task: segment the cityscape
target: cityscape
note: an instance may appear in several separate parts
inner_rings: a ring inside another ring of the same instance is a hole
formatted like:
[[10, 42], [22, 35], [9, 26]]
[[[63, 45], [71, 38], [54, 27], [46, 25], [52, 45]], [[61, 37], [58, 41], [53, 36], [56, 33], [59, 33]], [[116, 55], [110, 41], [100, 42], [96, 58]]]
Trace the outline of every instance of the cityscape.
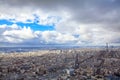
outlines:
[[120, 0], [0, 0], [0, 80], [120, 80]]

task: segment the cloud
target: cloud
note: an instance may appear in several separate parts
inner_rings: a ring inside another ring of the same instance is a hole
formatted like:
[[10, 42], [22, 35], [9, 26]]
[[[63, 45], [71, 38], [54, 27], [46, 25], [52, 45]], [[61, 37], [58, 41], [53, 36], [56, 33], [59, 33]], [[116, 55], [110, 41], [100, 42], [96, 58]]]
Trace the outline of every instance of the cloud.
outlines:
[[3, 36], [7, 36], [6, 37], [2, 38], [11, 42], [13, 41], [20, 42], [31, 42], [31, 43], [35, 40], [39, 43], [43, 43], [48, 44], [52, 43], [53, 44], [59, 44], [57, 43], [64, 44], [77, 44], [81, 45], [92, 44], [96, 45], [97, 44], [103, 44], [107, 42], [114, 43], [120, 43], [120, 1], [118, 0], [48, 0], [9, 0], [11, 1], [5, 0], [1, 0], [0, 3], [0, 19], [7, 19], [14, 22], [21, 22], [25, 23], [29, 22], [32, 23], [34, 22], [38, 24], [47, 25], [54, 25], [56, 30], [52, 31], [34, 31], [29, 28], [20, 28], [20, 26], [13, 29], [6, 27], [5, 28], [1, 26], [0, 29], [0, 33], [3, 33], [2, 37]]
[[71, 43], [73, 42], [77, 39], [75, 37], [69, 34], [64, 34], [54, 31], [45, 31], [43, 32], [42, 33], [42, 37], [44, 40], [45, 41], [47, 42], [45, 43], [53, 43], [62, 44], [65, 43], [63, 44], [69, 43], [73, 44]]
[[7, 25], [1, 25], [3, 26], [1, 30], [0, 29], [1, 36], [1, 38], [2, 42], [6, 41], [4, 42], [17, 43], [22, 42], [27, 39], [31, 39], [35, 37], [32, 31], [29, 27], [27, 29], [26, 27], [22, 28], [14, 24], [8, 27]]
[[28, 27], [23, 27], [23, 28], [14, 24], [10, 26], [2, 25], [1, 26], [0, 32], [1, 36], [0, 34], [1, 37], [0, 42], [13, 43], [23, 44], [23, 43], [28, 45], [31, 44], [38, 44], [36, 45], [43, 44], [67, 44], [73, 42], [77, 41], [75, 40], [77, 39], [73, 36], [69, 34], [64, 34], [54, 31], [33, 31], [30, 27], [26, 28]]
[[[89, 25], [89, 26], [83, 25], [76, 28], [74, 30], [71, 28], [71, 30], [69, 30], [65, 32], [60, 32], [59, 30], [57, 31], [33, 31], [30, 27], [26, 28], [28, 27], [23, 27], [23, 28], [14, 24], [10, 26], [5, 25], [1, 25], [0, 30], [0, 35], [1, 33], [0, 38], [1, 36], [0, 41], [0, 42], [9, 43], [20, 44], [29, 45], [33, 44], [31, 45], [47, 44], [58, 44], [75, 45], [92, 45], [105, 44], [107, 42], [116, 43], [114, 42], [119, 42], [120, 37], [118, 36], [120, 36], [119, 32], [114, 32], [105, 30], [105, 29], [98, 26], [94, 27], [96, 26], [94, 25]], [[89, 28], [88, 30], [89, 27], [90, 26], [91, 26], [90, 30]], [[72, 34], [72, 29], [73, 31], [73, 33]], [[93, 28], [92, 26], [93, 26], [94, 26]]]
[[34, 23], [34, 22], [41, 25], [54, 25], [60, 21], [60, 17], [51, 13], [52, 12], [46, 13], [42, 10], [43, 9], [28, 7], [14, 7], [11, 5], [5, 5], [1, 4], [0, 7], [0, 19], [5, 20], [7, 20], [11, 22], [18, 23], [16, 22], [29, 23]]

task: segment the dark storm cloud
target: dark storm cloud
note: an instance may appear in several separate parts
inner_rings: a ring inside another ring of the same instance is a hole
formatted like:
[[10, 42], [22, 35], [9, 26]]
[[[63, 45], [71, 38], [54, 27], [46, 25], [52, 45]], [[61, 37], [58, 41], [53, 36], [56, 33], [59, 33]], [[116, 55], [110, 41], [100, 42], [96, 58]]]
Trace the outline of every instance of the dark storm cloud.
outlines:
[[73, 17], [72, 19], [77, 20], [77, 21], [82, 23], [86, 23], [90, 24], [88, 23], [99, 24], [106, 24], [119, 23], [120, 21], [120, 5], [118, 5], [119, 0], [118, 2], [118, 0], [113, 2], [114, 1], [108, 0], [88, 0], [90, 1], [86, 1], [83, 6], [79, 5], [80, 6], [74, 6], [71, 10]]
[[58, 6], [63, 7], [61, 6], [67, 7], [72, 9], [73, 7], [73, 10], [77, 10], [81, 8], [82, 9], [83, 8], [84, 10], [84, 7], [88, 7], [88, 8], [92, 7], [96, 7], [105, 8], [103, 10], [107, 9], [108, 8], [115, 7], [119, 6], [119, 2], [120, 2], [119, 0], [1, 0], [0, 3], [2, 4], [6, 4], [12, 6], [20, 6], [18, 7], [27, 6], [34, 7], [35, 6], [44, 8], [48, 9], [55, 8], [53, 9], [60, 7]]
[[[0, 1], [1, 5], [6, 5], [16, 7], [14, 6], [19, 7], [25, 7], [25, 6], [41, 8], [44, 10], [48, 10], [49, 11], [53, 10], [62, 9], [67, 8], [70, 12], [72, 16], [72, 18], [70, 18], [81, 23], [92, 23], [97, 24], [95, 23], [102, 24], [118, 24], [120, 22], [120, 0], [2, 0]], [[118, 26], [120, 25], [116, 25]]]
[[37, 8], [35, 7], [39, 8], [43, 8], [41, 9], [49, 11], [56, 10], [61, 10], [65, 8], [66, 9], [71, 13], [72, 17], [71, 19], [72, 19], [81, 23], [99, 23], [106, 24], [119, 23], [120, 21], [120, 0], [3, 0], [1, 1], [0, 2], [2, 4], [4, 4], [15, 7], [15, 6], [18, 7], [23, 7], [27, 6]]
[[[105, 22], [109, 23], [114, 22], [112, 23], [117, 22], [119, 22], [120, 12], [120, 0], [1, 0], [0, 3], [2, 4], [6, 4], [10, 6], [11, 6], [15, 7], [13, 6], [21, 7], [26, 6], [33, 7], [42, 8], [44, 10], [48, 10], [48, 11], [60, 9], [64, 10], [66, 7], [72, 15], [73, 17], [72, 19], [79, 21], [79, 22], [90, 23], [102, 22], [105, 23]], [[115, 13], [111, 14], [109, 13], [113, 13], [111, 12], [117, 12]], [[113, 17], [111, 20], [110, 17], [113, 16]], [[110, 15], [106, 15], [109, 14], [110, 14]], [[115, 17], [118, 16], [117, 18]], [[107, 16], [109, 17], [106, 17]]]

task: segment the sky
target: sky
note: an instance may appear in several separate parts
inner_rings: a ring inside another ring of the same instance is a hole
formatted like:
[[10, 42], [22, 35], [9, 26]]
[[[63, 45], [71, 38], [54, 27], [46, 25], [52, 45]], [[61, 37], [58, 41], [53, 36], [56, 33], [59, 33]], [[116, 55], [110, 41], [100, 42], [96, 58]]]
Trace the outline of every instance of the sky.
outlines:
[[120, 45], [120, 0], [0, 0], [0, 46], [14, 46], [26, 45], [30, 46], [49, 45], [70, 45], [89, 46], [96, 46], [103, 45], [106, 43], [110, 43], [116, 45]]

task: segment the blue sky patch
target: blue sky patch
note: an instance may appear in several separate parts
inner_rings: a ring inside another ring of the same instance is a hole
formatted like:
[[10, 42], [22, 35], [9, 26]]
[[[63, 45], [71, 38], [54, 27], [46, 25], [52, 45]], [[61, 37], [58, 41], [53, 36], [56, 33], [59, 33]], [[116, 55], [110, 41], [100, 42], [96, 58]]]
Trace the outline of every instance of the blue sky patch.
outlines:
[[3, 24], [10, 25], [17, 24], [18, 26], [25, 27], [23, 26], [29, 27], [34, 30], [36, 31], [37, 30], [43, 31], [50, 30], [50, 31], [55, 30], [54, 28], [54, 24], [53, 26], [45, 25], [40, 25], [36, 23], [38, 22], [30, 23], [26, 23], [18, 22], [14, 23], [14, 22], [7, 20], [3, 19], [1, 20], [0, 21], [0, 25], [5, 25]]
[[7, 24], [5, 25], [10, 25], [14, 24], [14, 23], [8, 20], [7, 20], [4, 19], [0, 20], [0, 25], [2, 25]]

